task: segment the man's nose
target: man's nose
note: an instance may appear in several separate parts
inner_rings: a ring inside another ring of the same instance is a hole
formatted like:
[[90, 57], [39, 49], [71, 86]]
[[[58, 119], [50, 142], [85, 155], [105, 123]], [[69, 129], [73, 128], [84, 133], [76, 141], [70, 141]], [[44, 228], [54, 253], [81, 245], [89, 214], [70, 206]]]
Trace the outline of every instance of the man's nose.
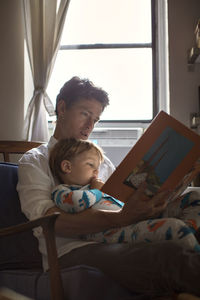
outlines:
[[94, 123], [92, 118], [90, 116], [87, 120], [87, 127], [89, 128], [93, 128], [94, 127]]

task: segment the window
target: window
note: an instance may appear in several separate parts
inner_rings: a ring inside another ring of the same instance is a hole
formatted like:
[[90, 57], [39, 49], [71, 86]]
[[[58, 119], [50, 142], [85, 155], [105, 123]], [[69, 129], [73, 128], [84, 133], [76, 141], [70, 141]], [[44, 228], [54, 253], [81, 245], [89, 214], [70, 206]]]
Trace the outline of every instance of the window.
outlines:
[[101, 120], [112, 122], [117, 121], [123, 122], [138, 121], [147, 122], [151, 120], [157, 111], [155, 85], [156, 87], [155, 44], [155, 0], [71, 0], [68, 11], [63, 32], [60, 49], [57, 56], [55, 66], [51, 77], [47, 91], [52, 101], [55, 101], [58, 91], [65, 82], [75, 75], [92, 80], [96, 85], [100, 86], [108, 92], [110, 100], [110, 104], [103, 114]]

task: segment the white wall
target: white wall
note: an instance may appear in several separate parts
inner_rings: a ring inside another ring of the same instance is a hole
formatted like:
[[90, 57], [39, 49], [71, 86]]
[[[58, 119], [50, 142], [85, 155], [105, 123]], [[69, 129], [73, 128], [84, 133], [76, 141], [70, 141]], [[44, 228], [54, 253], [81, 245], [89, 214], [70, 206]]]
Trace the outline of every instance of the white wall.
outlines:
[[193, 71], [188, 70], [187, 59], [189, 49], [195, 45], [195, 37], [194, 32], [197, 22], [200, 17], [200, 0], [168, 0], [169, 32], [169, 68], [170, 100], [170, 113], [189, 127], [190, 121], [190, 112], [198, 112], [199, 108], [198, 91], [198, 86], [200, 86], [200, 64], [196, 64]]
[[[0, 34], [1, 38], [0, 55], [0, 139], [22, 139], [22, 133], [24, 114], [24, 44], [23, 27], [22, 4], [21, 0], [0, 0]], [[169, 47], [170, 55], [169, 59], [170, 93], [170, 112], [178, 119], [188, 125], [190, 112], [198, 112], [198, 85], [200, 85], [200, 64], [196, 66], [194, 72], [188, 71], [187, 60], [187, 50], [192, 47], [195, 41], [194, 33], [194, 29], [200, 14], [200, 0], [169, 0], [168, 12], [169, 14]]]
[[21, 8], [21, 0], [0, 0], [0, 35], [1, 39], [0, 48], [0, 139], [21, 139], [24, 114], [24, 46], [23, 23]]

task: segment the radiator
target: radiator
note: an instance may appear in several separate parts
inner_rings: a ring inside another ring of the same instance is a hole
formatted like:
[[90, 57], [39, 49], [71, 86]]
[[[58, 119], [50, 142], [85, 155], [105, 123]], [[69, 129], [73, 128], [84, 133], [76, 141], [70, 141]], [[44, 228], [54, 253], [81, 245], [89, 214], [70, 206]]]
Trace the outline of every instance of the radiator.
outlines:
[[121, 128], [116, 127], [112, 128], [95, 128], [91, 134], [90, 136], [90, 140], [91, 140], [103, 148], [104, 151], [107, 157], [112, 161], [115, 166], [118, 166], [119, 164], [140, 137], [142, 134], [144, 129], [142, 128]]

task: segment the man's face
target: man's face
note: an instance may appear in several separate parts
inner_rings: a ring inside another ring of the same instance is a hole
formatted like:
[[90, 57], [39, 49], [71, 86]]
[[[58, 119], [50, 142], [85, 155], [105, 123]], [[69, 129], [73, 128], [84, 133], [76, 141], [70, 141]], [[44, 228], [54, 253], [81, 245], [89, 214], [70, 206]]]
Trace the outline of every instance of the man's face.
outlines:
[[82, 139], [86, 140], [89, 136], [94, 127], [95, 123], [98, 122], [99, 119], [102, 112], [103, 108], [100, 102], [94, 99], [81, 99], [74, 104], [68, 109], [67, 109], [64, 104], [64, 111], [62, 123], [62, 138], [72, 137], [78, 139]]

